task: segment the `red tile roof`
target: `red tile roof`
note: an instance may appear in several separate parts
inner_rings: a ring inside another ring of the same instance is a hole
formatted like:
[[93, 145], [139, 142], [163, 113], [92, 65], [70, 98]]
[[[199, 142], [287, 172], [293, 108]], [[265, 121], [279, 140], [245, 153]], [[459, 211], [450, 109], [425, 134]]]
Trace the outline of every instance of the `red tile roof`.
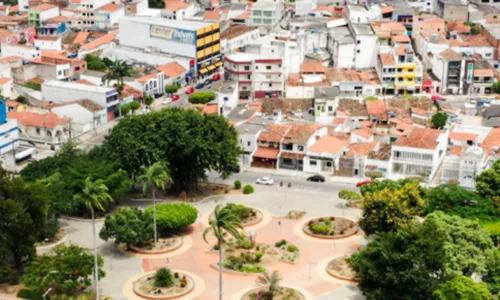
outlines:
[[316, 124], [304, 124], [292, 123], [290, 129], [286, 134], [283, 141], [284, 143], [288, 143], [305, 144], [315, 131], [322, 127], [321, 126]]
[[461, 156], [463, 149], [463, 147], [459, 146], [453, 146], [450, 148], [449, 155]]
[[367, 139], [371, 137], [375, 134], [375, 131], [373, 129], [367, 128], [360, 128], [362, 129], [357, 129], [353, 131], [352, 130], [352, 134], [355, 134]]
[[218, 109], [219, 111], [218, 104], [219, 103], [208, 103], [210, 104], [206, 104], [203, 108], [202, 113], [207, 114], [218, 114]]
[[0, 86], [2, 86], [11, 81], [11, 79], [9, 78], [0, 78]]
[[415, 128], [408, 137], [400, 137], [396, 140], [395, 144], [396, 146], [417, 148], [426, 149], [434, 149], [439, 145], [437, 140], [442, 132], [441, 130], [426, 128]]
[[33, 10], [43, 11], [56, 7], [56, 6], [51, 4], [45, 3], [31, 8]]
[[327, 135], [320, 137], [313, 145], [309, 147], [309, 150], [314, 152], [317, 153], [323, 153], [328, 152], [326, 153], [336, 154], [344, 148], [347, 144], [346, 142], [339, 139], [333, 136]]
[[258, 138], [258, 141], [268, 142], [275, 143], [279, 143], [284, 136], [286, 132], [290, 129], [291, 125], [279, 124], [273, 124], [266, 126], [266, 129], [262, 130]]
[[186, 70], [183, 66], [176, 62], [172, 62], [167, 64], [156, 67], [157, 70], [162, 71], [165, 75], [166, 76], [170, 78], [176, 78], [183, 75], [186, 71]]
[[349, 156], [354, 156], [355, 154], [362, 155], [368, 155], [370, 151], [372, 151], [379, 143], [379, 141], [373, 141], [375, 142], [359, 143], [351, 144], [347, 147], [351, 148], [347, 154]]
[[321, 62], [313, 61], [305, 61], [301, 64], [300, 69], [300, 73], [325, 73], [325, 68]]
[[382, 63], [382, 65], [386, 66], [395, 65], [395, 61], [393, 56], [392, 54], [388, 54], [382, 53], [384, 54], [380, 54], [380, 58]]
[[367, 110], [371, 118], [377, 118], [377, 120], [382, 121], [387, 121], [388, 119], [386, 108], [384, 100], [367, 100], [366, 103]]
[[89, 32], [78, 32], [72, 43], [82, 45], [86, 42], [90, 34]]
[[491, 154], [493, 147], [500, 147], [500, 128], [493, 128], [488, 135], [483, 141], [481, 144], [481, 148], [482, 148], [489, 154]]
[[19, 123], [25, 126], [29, 126], [43, 128], [47, 128], [52, 129], [59, 125], [63, 125], [69, 123], [70, 120], [65, 118], [59, 118], [56, 114], [52, 113], [39, 114], [32, 112], [8, 112], [8, 118], [17, 119]]
[[262, 147], [258, 147], [256, 151], [253, 156], [254, 157], [270, 159], [277, 159], [280, 149], [278, 148]]
[[141, 77], [137, 78], [136, 77], [136, 81], [143, 83], [148, 81], [149, 80], [158, 76], [158, 73], [153, 73], [151, 74], [145, 75]]
[[122, 7], [113, 3], [109, 3], [109, 4], [103, 6], [97, 9], [97, 10], [102, 11], [106, 11], [113, 12], [118, 10]]
[[82, 50], [86, 50], [86, 51], [95, 49], [96, 48], [102, 45], [110, 43], [115, 39], [117, 32], [111, 32], [89, 43], [85, 44], [81, 47]]
[[459, 132], [453, 131], [449, 133], [449, 137], [450, 139], [459, 140], [470, 141], [474, 141], [477, 139], [478, 135], [478, 134], [469, 133], [463, 132]]

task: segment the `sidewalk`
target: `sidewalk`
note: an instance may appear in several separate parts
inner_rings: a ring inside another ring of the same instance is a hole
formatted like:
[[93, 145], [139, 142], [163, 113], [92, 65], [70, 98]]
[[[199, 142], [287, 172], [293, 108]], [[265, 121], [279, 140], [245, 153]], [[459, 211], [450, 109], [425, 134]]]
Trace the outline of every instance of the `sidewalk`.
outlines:
[[105, 124], [87, 132], [84, 133], [77, 137], [75, 138], [81, 142], [84, 142], [90, 139], [93, 139], [98, 136], [108, 133], [110, 129], [114, 127], [119, 122], [119, 118], [117, 118], [111, 121], [110, 121]]
[[[244, 172], [262, 174], [267, 174], [277, 176], [287, 176], [301, 178], [307, 178], [315, 174], [312, 173], [306, 173], [302, 171], [295, 170], [277, 169], [258, 168], [254, 167], [242, 166], [240, 171]], [[325, 179], [330, 182], [348, 184], [355, 184], [360, 181], [367, 180], [370, 178], [358, 177], [332, 176], [322, 174], [321, 175], [325, 176]]]

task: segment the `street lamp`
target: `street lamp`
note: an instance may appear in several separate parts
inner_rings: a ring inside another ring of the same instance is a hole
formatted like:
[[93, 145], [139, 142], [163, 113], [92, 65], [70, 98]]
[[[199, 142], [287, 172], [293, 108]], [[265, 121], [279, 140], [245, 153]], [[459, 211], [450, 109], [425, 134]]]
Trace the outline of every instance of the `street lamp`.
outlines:
[[46, 300], [46, 296], [51, 292], [52, 288], [49, 288], [42, 296], [43, 299]]

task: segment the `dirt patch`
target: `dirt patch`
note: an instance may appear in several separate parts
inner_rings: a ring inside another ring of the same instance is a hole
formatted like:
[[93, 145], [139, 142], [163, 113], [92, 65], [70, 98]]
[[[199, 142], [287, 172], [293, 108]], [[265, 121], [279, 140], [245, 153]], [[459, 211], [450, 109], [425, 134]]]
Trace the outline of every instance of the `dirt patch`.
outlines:
[[[298, 291], [292, 288], [286, 287], [282, 287], [278, 294], [273, 296], [272, 300], [305, 300], [305, 297]], [[267, 299], [263, 296], [266, 295], [267, 290], [263, 288], [257, 288], [246, 293], [241, 299], [242, 300]]]
[[368, 116], [368, 112], [366, 107], [364, 104], [357, 100], [347, 99], [340, 99], [339, 102], [338, 109], [348, 113], [352, 116]]
[[326, 268], [327, 272], [332, 276], [338, 279], [350, 281], [354, 281], [355, 273], [346, 261], [344, 257], [338, 257], [329, 262]]
[[425, 98], [420, 98], [417, 97], [408, 99], [400, 98], [395, 98], [387, 99], [386, 102], [387, 111], [394, 112], [397, 116], [402, 118], [410, 116], [410, 108], [417, 108], [422, 109], [427, 111], [432, 109], [433, 103], [431, 99]]
[[277, 110], [281, 110], [283, 114], [288, 114], [294, 111], [301, 111], [306, 115], [310, 107], [312, 107], [313, 101], [312, 99], [265, 99], [263, 100], [259, 100], [262, 104], [262, 113], [266, 114], [270, 114]]
[[[188, 202], [198, 202], [210, 196], [229, 194], [234, 195], [243, 195], [243, 189], [239, 189], [237, 190], [232, 186], [224, 184], [208, 183], [200, 183], [197, 191], [192, 193], [188, 194], [184, 192], [179, 193], [165, 192], [157, 192], [155, 196], [157, 200], [170, 200]], [[127, 196], [132, 199], [138, 200], [143, 199], [152, 199], [152, 193], [150, 192], [146, 194], [142, 193], [142, 190], [137, 189], [128, 193], [127, 192]]]
[[302, 211], [290, 210], [285, 217], [285, 219], [298, 220], [300, 220], [305, 214], [306, 216], [306, 211]]

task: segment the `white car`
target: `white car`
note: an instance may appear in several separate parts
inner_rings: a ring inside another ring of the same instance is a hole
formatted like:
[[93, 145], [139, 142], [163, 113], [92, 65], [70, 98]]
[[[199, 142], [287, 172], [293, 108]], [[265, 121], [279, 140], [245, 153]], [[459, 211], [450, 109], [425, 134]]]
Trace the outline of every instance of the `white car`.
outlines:
[[169, 97], [165, 99], [165, 100], [161, 102], [163, 105], [167, 105], [171, 103], [172, 101], [173, 100]]
[[270, 177], [261, 177], [256, 180], [256, 184], [271, 185], [273, 185], [274, 184], [274, 180]]

